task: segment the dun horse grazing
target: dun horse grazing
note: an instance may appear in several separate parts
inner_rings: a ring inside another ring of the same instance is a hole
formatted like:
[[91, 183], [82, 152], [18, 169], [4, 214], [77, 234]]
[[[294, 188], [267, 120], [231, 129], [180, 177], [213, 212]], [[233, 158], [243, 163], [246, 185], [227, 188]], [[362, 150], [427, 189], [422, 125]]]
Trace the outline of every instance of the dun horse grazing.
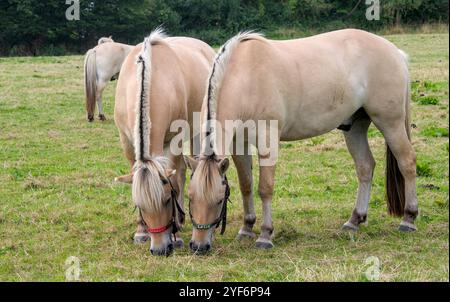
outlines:
[[[416, 157], [410, 141], [410, 95], [409, 78], [406, 54], [385, 39], [363, 31], [349, 29], [332, 32], [302, 39], [286, 41], [272, 41], [254, 33], [239, 34], [227, 42], [216, 55], [203, 110], [207, 110], [207, 115], [223, 125], [225, 120], [264, 121], [277, 120], [279, 140], [289, 141], [305, 139], [326, 133], [338, 127], [345, 130], [345, 141], [355, 163], [359, 184], [356, 205], [350, 218], [344, 225], [345, 229], [357, 230], [359, 225], [366, 220], [375, 161], [369, 148], [367, 133], [371, 121], [383, 133], [387, 144], [386, 186], [389, 212], [394, 215], [404, 217], [399, 227], [401, 231], [415, 231], [414, 221], [418, 213], [416, 189]], [[205, 227], [194, 229], [190, 246], [194, 251], [205, 252], [211, 248], [214, 223], [223, 216], [224, 199], [227, 194], [225, 176], [229, 160], [218, 152], [207, 155], [203, 154], [200, 159], [186, 158], [194, 172], [189, 188], [191, 214], [195, 222]], [[244, 222], [238, 236], [256, 237], [252, 230], [256, 218], [253, 204], [252, 155], [232, 155], [238, 172], [244, 207]], [[255, 246], [262, 248], [273, 248], [272, 237], [274, 228], [272, 223], [271, 206], [274, 184], [275, 166], [260, 166], [258, 193], [262, 200], [263, 217], [260, 235]], [[225, 129], [219, 133], [212, 132], [212, 137], [226, 137]], [[259, 153], [259, 162], [266, 156]]]
[[117, 79], [122, 64], [126, 57], [134, 46], [114, 42], [111, 37], [107, 38], [103, 38], [99, 39], [98, 44], [95, 48], [91, 49], [86, 53], [84, 65], [85, 90], [87, 115], [88, 121], [92, 122], [94, 119], [95, 103], [97, 102], [100, 120], [105, 120], [102, 103], [102, 94], [108, 82]]
[[136, 243], [143, 242], [151, 237], [151, 253], [158, 255], [169, 255], [174, 247], [184, 243], [175, 234], [184, 220], [183, 203], [183, 194], [186, 169], [182, 155], [174, 155], [168, 152], [170, 141], [177, 134], [169, 132], [171, 123], [176, 120], [186, 120], [192, 124], [192, 113], [200, 110], [205, 90], [205, 85], [215, 53], [213, 49], [203, 42], [195, 39], [183, 37], [166, 38], [161, 30], [156, 30], [140, 45], [133, 49], [125, 61], [119, 77], [116, 94], [115, 113], [115, 123], [119, 130], [121, 142], [126, 157], [129, 161], [132, 169], [132, 174], [116, 178], [120, 182], [132, 183], [132, 197], [140, 212], [137, 230], [134, 238]]

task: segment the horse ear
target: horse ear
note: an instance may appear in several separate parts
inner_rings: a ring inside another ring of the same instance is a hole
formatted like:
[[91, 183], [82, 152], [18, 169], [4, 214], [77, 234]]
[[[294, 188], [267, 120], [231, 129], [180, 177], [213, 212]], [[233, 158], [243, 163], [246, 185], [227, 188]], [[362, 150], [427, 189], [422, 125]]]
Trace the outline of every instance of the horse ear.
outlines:
[[194, 172], [198, 165], [199, 161], [196, 159], [190, 156], [183, 156], [184, 161], [187, 167], [188, 167]]
[[225, 158], [221, 160], [218, 164], [220, 173], [223, 174], [226, 172], [229, 167], [229, 162], [228, 158]]

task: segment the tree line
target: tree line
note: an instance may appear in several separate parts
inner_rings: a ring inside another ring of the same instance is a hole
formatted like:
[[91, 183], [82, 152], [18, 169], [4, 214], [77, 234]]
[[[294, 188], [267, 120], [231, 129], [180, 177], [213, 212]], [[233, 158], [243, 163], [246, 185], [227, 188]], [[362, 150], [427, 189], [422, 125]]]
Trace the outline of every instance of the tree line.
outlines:
[[61, 55], [69, 53], [81, 53], [94, 46], [99, 37], [112, 35], [115, 40], [129, 44], [138, 44], [149, 31], [159, 25], [163, 25], [170, 35], [186, 35], [199, 38], [212, 45], [219, 45], [232, 35], [241, 30], [252, 29], [270, 33], [280, 28], [293, 29], [300, 31], [312, 29], [316, 32], [348, 27], [376, 30], [390, 26], [412, 26], [428, 23], [448, 23], [448, 14], [449, 4], [448, 0], [380, 0], [380, 21], [370, 21], [366, 20], [366, 10], [370, 5], [364, 0], [178, 0], [79, 0], [80, 20], [66, 20], [66, 10], [77, 1], [55, 0], [0, 0], [0, 55]]

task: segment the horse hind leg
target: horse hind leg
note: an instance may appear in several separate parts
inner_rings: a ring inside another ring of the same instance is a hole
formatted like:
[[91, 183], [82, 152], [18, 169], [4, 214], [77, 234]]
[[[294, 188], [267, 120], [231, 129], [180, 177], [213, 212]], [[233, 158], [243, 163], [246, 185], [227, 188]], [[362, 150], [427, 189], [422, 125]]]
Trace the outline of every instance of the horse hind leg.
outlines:
[[388, 200], [388, 208], [391, 215], [398, 216], [404, 216], [399, 228], [400, 231], [412, 231], [416, 230], [414, 222], [418, 214], [418, 205], [416, 187], [416, 156], [409, 137], [409, 130], [408, 105], [406, 114], [392, 110], [388, 112], [379, 112], [371, 118], [374, 123], [384, 136], [387, 144], [386, 167], [386, 189]]
[[375, 162], [368, 143], [367, 133], [371, 120], [366, 116], [353, 122], [351, 128], [348, 132], [344, 132], [347, 147], [354, 161], [358, 179], [358, 191], [356, 204], [351, 217], [344, 225], [342, 229], [355, 231], [359, 229], [359, 224], [366, 222], [367, 217], [368, 205], [370, 198], [373, 175], [373, 173], [375, 166]]
[[390, 211], [393, 215], [404, 217], [400, 224], [399, 230], [407, 232], [416, 230], [414, 222], [418, 214], [418, 205], [416, 187], [416, 156], [411, 143], [406, 132], [404, 123], [399, 123], [393, 127], [382, 130], [388, 146], [387, 155], [387, 191], [394, 187], [396, 191], [396, 199], [392, 200], [393, 198], [388, 196]]
[[102, 81], [99, 81], [99, 83], [97, 83], [97, 95], [96, 97], [98, 110], [99, 116], [98, 116], [101, 121], [105, 121], [106, 119], [105, 115], [104, 114], [102, 100], [102, 95], [104, 90], [106, 86], [106, 82]]

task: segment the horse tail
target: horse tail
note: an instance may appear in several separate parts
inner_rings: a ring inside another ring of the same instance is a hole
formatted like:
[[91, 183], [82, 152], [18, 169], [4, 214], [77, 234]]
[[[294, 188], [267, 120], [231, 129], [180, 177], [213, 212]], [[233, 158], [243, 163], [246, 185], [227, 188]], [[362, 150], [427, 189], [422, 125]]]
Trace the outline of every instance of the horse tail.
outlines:
[[219, 50], [214, 59], [213, 65], [208, 79], [207, 94], [205, 95], [206, 109], [206, 127], [205, 131], [207, 141], [202, 150], [204, 155], [214, 155], [214, 142], [211, 136], [211, 129], [212, 127], [211, 122], [216, 119], [217, 99], [218, 92], [224, 79], [227, 65], [234, 51], [241, 42], [252, 40], [258, 40], [265, 41], [261, 34], [250, 31], [241, 32], [227, 41]]
[[140, 208], [144, 210], [149, 210], [157, 208], [161, 204], [155, 201], [160, 201], [164, 195], [164, 190], [161, 183], [161, 178], [164, 174], [165, 168], [167, 166], [165, 158], [152, 158], [150, 154], [150, 133], [151, 129], [150, 110], [151, 75], [152, 69], [151, 63], [152, 55], [152, 45], [156, 44], [162, 41], [165, 37], [161, 29], [157, 29], [151, 33], [149, 37], [144, 40], [141, 51], [138, 56], [137, 63], [137, 97], [135, 110], [136, 114], [135, 118], [134, 139], [135, 162], [132, 186], [132, 194], [135, 204]]
[[97, 79], [96, 56], [96, 49], [90, 49], [86, 54], [84, 64], [84, 75], [85, 85], [86, 107], [89, 122], [90, 121], [93, 121], [94, 117], [95, 106], [97, 87]]
[[[404, 215], [405, 199], [405, 185], [404, 178], [398, 166], [398, 162], [387, 144], [386, 145], [386, 189], [389, 214], [400, 217]], [[410, 118], [411, 112], [410, 106], [411, 92], [411, 85], [409, 75], [406, 66], [407, 83], [405, 95], [405, 128], [409, 140], [411, 140]], [[403, 51], [399, 49], [399, 51], [404, 60], [406, 65], [408, 65], [408, 55]]]

